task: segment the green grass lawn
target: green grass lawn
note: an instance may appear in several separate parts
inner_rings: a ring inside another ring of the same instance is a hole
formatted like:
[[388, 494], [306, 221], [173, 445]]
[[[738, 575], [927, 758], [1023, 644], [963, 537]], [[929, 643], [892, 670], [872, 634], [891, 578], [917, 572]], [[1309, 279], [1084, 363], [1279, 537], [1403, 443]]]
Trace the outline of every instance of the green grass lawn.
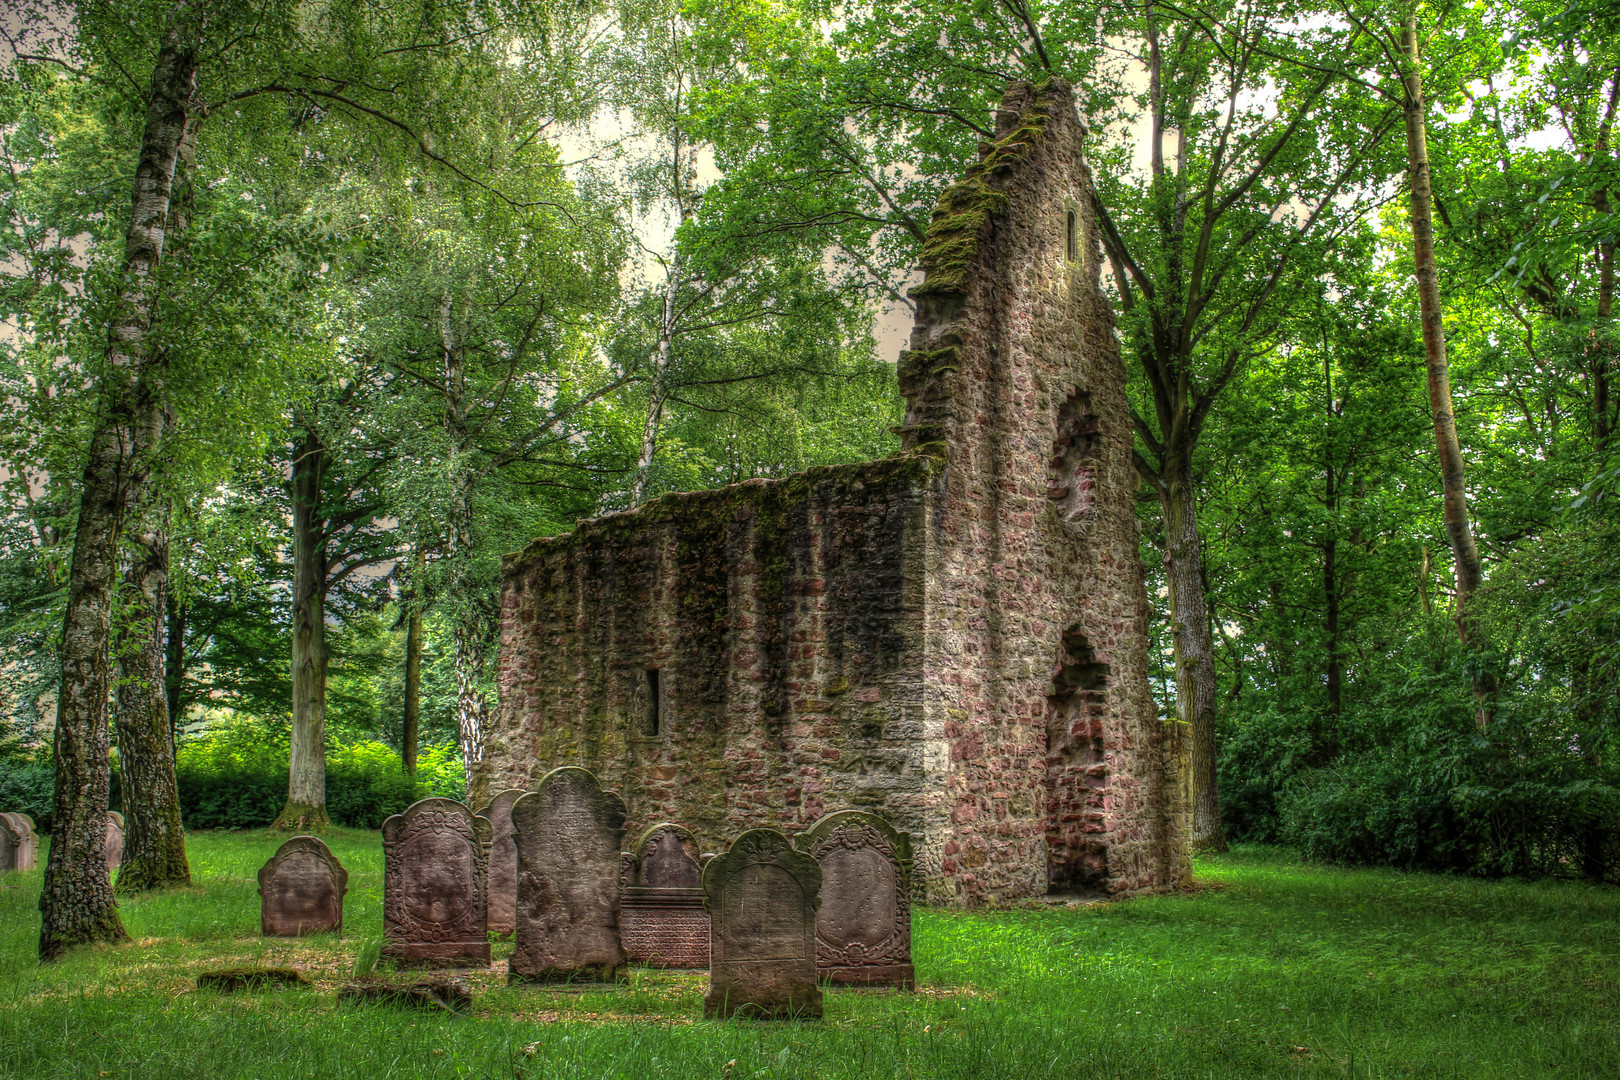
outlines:
[[[1569, 883], [1503, 883], [1302, 865], [1283, 852], [1252, 848], [1197, 863], [1203, 891], [1079, 909], [915, 913], [916, 994], [829, 990], [824, 1021], [786, 1024], [701, 1020], [705, 975], [636, 972], [629, 987], [613, 994], [507, 990], [496, 975], [475, 977], [471, 1018], [337, 1003], [333, 992], [382, 933], [380, 835], [344, 829], [328, 839], [351, 873], [344, 939], [261, 940], [255, 872], [277, 844], [263, 833], [197, 833], [189, 839], [196, 889], [125, 902], [122, 911], [133, 945], [83, 950], [45, 968], [36, 963], [38, 871], [0, 881], [0, 1076], [197, 1078], [473, 1077], [509, 1080], [568, 1077], [842, 1078], [1271, 1077], [1620, 1078], [1620, 890]], [[294, 964], [309, 971], [315, 988], [225, 995], [193, 989], [198, 971], [239, 963]]]

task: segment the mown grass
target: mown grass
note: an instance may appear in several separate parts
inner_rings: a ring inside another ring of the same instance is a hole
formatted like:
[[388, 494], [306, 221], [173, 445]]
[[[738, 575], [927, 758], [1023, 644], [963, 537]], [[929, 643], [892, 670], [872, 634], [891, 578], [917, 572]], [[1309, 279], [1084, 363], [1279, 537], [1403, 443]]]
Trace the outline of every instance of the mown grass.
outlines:
[[[828, 991], [824, 1021], [782, 1024], [701, 1020], [705, 975], [640, 972], [622, 992], [584, 993], [505, 989], [496, 975], [474, 977], [475, 1009], [468, 1018], [337, 1003], [333, 992], [381, 935], [381, 863], [379, 834], [340, 829], [329, 840], [351, 873], [344, 938], [259, 939], [255, 873], [277, 842], [260, 833], [198, 833], [190, 841], [195, 889], [124, 902], [123, 914], [133, 945], [83, 950], [47, 967], [36, 963], [38, 871], [0, 882], [0, 1077], [189, 1078], [680, 1078], [1156, 1078], [1255, 1077], [1620, 1078], [1620, 890], [1563, 882], [1505, 883], [1302, 865], [1283, 852], [1253, 848], [1198, 862], [1202, 891], [1087, 908], [964, 913], [919, 909], [914, 920], [918, 993]], [[314, 988], [223, 995], [193, 989], [198, 971], [240, 963], [293, 964], [309, 970]]]

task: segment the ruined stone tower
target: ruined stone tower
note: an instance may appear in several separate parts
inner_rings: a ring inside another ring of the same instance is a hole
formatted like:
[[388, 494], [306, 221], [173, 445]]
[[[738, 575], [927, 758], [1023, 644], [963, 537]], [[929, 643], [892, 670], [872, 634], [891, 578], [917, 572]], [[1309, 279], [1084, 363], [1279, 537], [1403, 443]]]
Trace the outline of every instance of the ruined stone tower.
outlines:
[[573, 534], [536, 540], [505, 563], [497, 714], [476, 783], [487, 791], [530, 784], [556, 765], [585, 764], [625, 795], [635, 829], [664, 819], [684, 823], [711, 852], [753, 825], [799, 829], [837, 808], [875, 809], [915, 838], [920, 887], [929, 901], [972, 905], [1072, 890], [1118, 893], [1171, 886], [1187, 874], [1180, 738], [1158, 717], [1147, 686], [1147, 604], [1137, 546], [1131, 428], [1111, 310], [1097, 287], [1100, 255], [1080, 126], [1067, 85], [1011, 85], [979, 162], [941, 196], [924, 250], [915, 330], [897, 371], [908, 404], [902, 452], [887, 459], [660, 498], [637, 510], [582, 522]]

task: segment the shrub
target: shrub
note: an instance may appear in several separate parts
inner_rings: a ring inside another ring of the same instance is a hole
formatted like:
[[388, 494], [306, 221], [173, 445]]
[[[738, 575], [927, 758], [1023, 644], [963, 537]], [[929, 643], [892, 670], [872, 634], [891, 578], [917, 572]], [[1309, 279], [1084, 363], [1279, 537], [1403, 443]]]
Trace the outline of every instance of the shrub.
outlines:
[[54, 766], [48, 762], [34, 762], [23, 760], [0, 761], [0, 812], [20, 812], [29, 815], [41, 831], [48, 830], [52, 809], [54, 789]]

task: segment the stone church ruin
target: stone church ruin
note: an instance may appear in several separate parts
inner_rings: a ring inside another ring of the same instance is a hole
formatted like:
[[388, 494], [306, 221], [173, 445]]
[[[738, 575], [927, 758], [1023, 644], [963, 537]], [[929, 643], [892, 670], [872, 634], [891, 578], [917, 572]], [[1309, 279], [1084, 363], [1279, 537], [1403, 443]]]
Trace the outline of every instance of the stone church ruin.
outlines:
[[581, 522], [574, 533], [535, 540], [503, 568], [499, 701], [472, 797], [532, 785], [556, 766], [584, 765], [626, 796], [631, 834], [662, 821], [683, 821], [706, 852], [751, 827], [802, 829], [837, 809], [871, 809], [915, 838], [915, 894], [929, 902], [974, 905], [1070, 891], [1117, 894], [1173, 886], [1187, 875], [1181, 736], [1158, 716], [1147, 685], [1147, 604], [1138, 549], [1131, 425], [1111, 308], [1098, 286], [1101, 257], [1081, 127], [1068, 86], [1012, 84], [977, 163], [941, 195], [924, 249], [915, 325], [897, 372], [907, 404], [901, 451], [890, 458], [659, 498], [636, 510]]

